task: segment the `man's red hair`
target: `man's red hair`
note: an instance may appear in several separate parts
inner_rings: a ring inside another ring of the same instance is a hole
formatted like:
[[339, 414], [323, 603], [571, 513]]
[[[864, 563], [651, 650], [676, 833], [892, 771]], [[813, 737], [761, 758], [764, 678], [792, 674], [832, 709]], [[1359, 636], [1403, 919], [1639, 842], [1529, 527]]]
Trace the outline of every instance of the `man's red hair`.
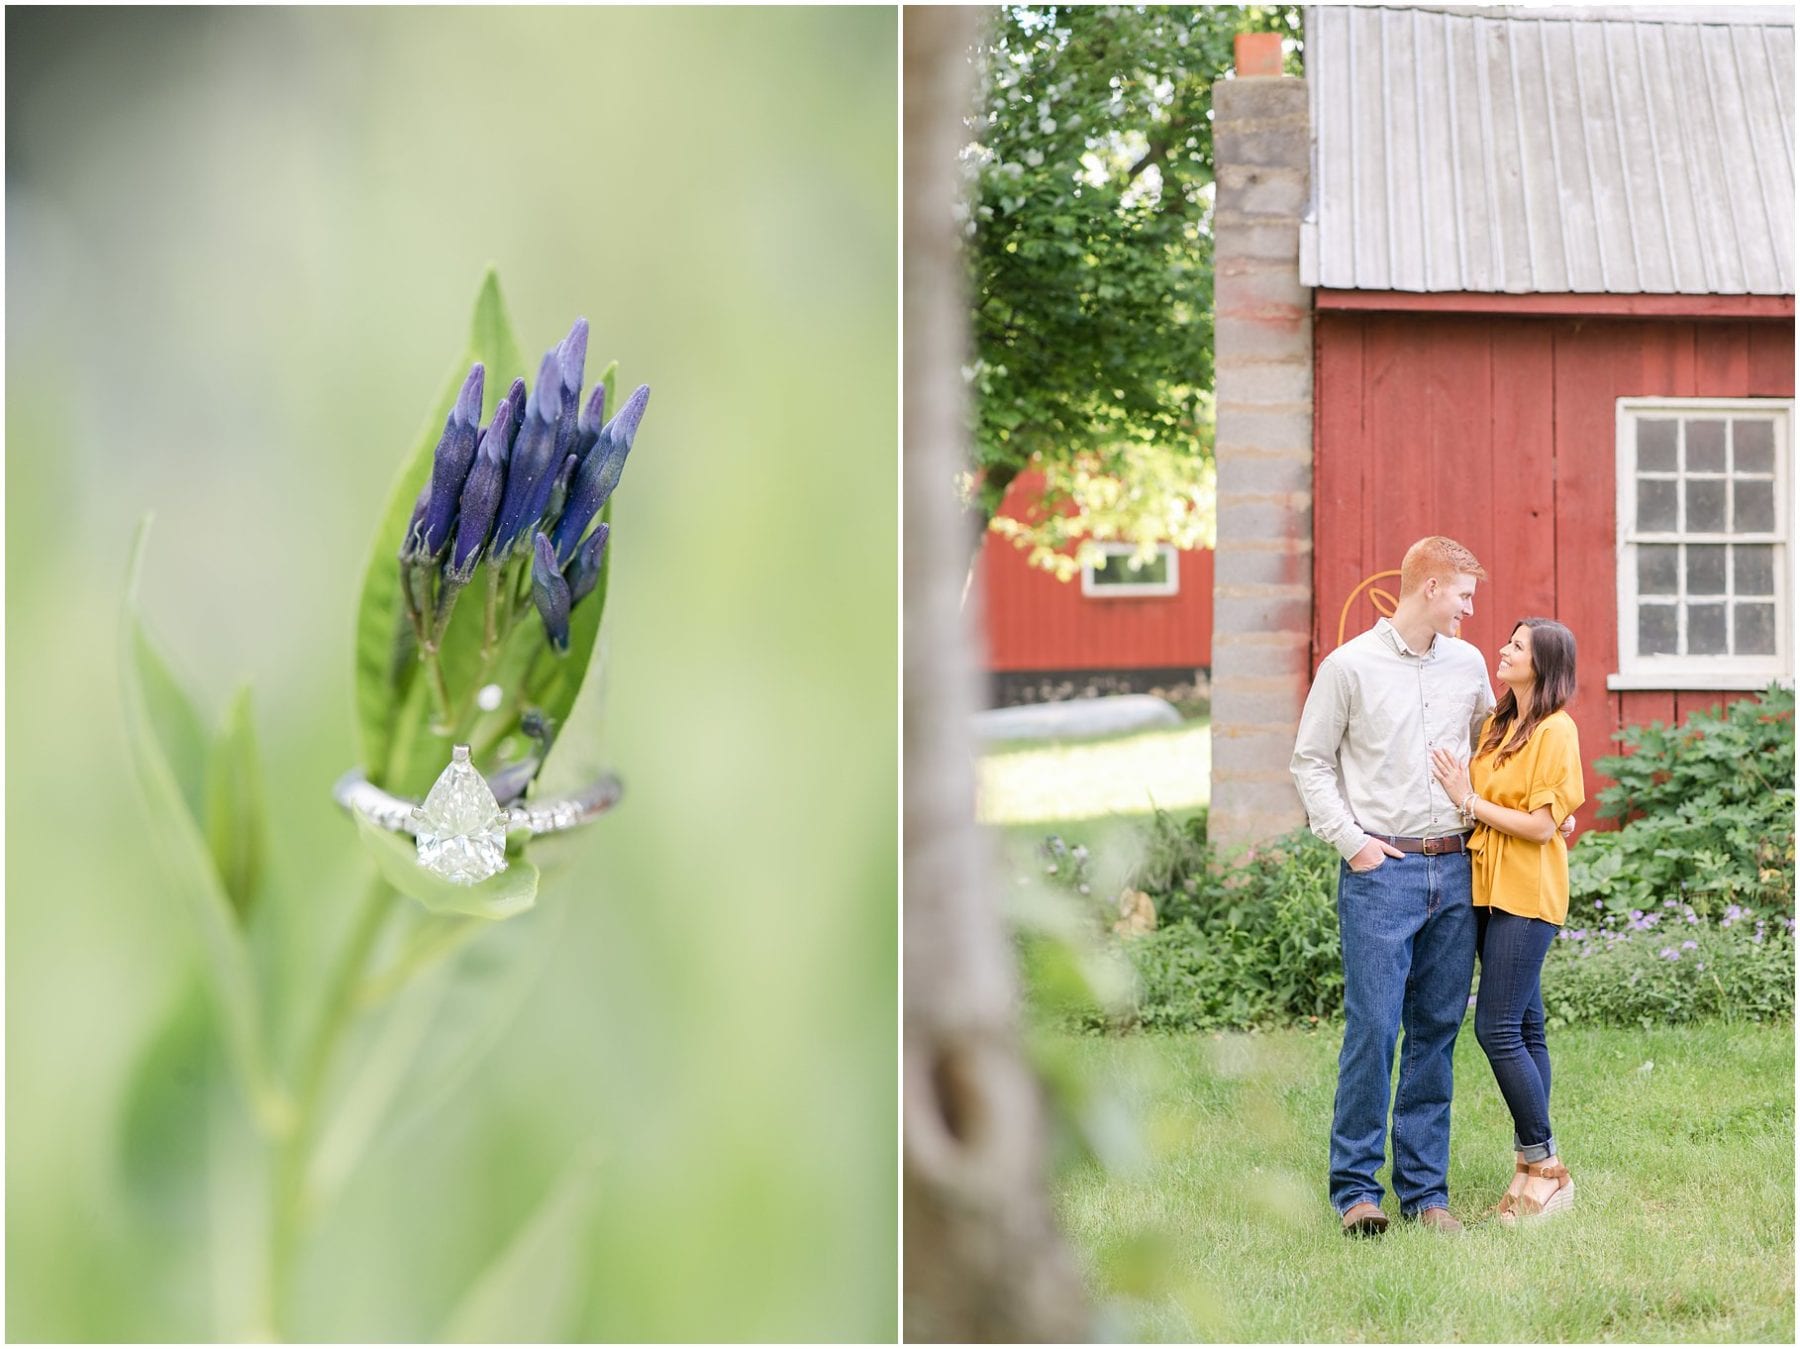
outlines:
[[1401, 596], [1405, 597], [1419, 590], [1427, 580], [1436, 577], [1446, 580], [1460, 573], [1485, 580], [1486, 572], [1470, 550], [1453, 540], [1443, 536], [1430, 536], [1415, 542], [1404, 555], [1401, 568]]

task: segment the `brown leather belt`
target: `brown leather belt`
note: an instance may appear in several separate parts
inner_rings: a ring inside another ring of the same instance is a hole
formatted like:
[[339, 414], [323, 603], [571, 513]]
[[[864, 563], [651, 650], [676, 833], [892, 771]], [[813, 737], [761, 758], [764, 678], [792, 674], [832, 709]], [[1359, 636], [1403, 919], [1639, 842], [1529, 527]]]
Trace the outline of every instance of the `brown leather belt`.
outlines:
[[1458, 834], [1428, 838], [1390, 836], [1371, 832], [1369, 836], [1407, 853], [1430, 855], [1441, 855], [1466, 851], [1467, 834]]

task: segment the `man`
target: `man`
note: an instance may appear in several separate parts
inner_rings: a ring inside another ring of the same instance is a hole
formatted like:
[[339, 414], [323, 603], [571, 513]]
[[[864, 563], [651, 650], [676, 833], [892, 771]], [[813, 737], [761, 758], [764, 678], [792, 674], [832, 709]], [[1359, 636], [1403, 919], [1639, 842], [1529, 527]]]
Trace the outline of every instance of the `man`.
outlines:
[[1402, 1216], [1449, 1233], [1462, 1227], [1449, 1212], [1447, 1188], [1453, 1049], [1467, 1006], [1476, 950], [1466, 823], [1431, 775], [1431, 749], [1440, 746], [1465, 760], [1494, 701], [1481, 652], [1454, 634], [1472, 613], [1475, 587], [1486, 572], [1466, 547], [1436, 535], [1418, 541], [1405, 553], [1396, 612], [1325, 657], [1306, 701], [1291, 767], [1314, 832], [1342, 854], [1337, 901], [1345, 982], [1345, 1027], [1330, 1146], [1330, 1193], [1346, 1234], [1374, 1235], [1388, 1226], [1376, 1173], [1384, 1160], [1392, 1067], [1398, 1029], [1406, 1035], [1392, 1114], [1393, 1186]]

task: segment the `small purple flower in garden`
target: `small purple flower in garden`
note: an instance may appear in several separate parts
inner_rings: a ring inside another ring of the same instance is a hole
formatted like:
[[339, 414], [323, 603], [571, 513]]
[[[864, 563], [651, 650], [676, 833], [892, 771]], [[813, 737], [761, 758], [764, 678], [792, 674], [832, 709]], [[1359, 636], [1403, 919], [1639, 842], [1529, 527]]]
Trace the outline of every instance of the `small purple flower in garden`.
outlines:
[[1668, 899], [1663, 902], [1663, 907], [1668, 908], [1675, 908], [1677, 903], [1674, 899]]
[[564, 573], [570, 587], [572, 607], [578, 604], [597, 587], [603, 556], [610, 533], [610, 524], [602, 521], [583, 543]]
[[1690, 912], [1686, 915], [1685, 922], [1690, 925], [1698, 924], [1698, 920], [1697, 916]]
[[1736, 904], [1730, 904], [1725, 911], [1725, 919], [1732, 921], [1736, 921], [1745, 915], [1745, 911]]
[[1686, 940], [1681, 943], [1681, 949], [1688, 950], [1697, 949], [1697, 942], [1693, 940]]
[[584, 460], [598, 440], [604, 422], [605, 394], [605, 384], [601, 382], [594, 387], [587, 402], [580, 411], [577, 420], [577, 431], [573, 448], [575, 453]]
[[460, 497], [476, 453], [484, 382], [484, 368], [478, 361], [472, 367], [447, 418], [445, 429], [434, 455], [427, 508], [421, 525], [419, 545], [424, 556], [437, 558], [449, 543]]
[[546, 633], [553, 648], [559, 653], [566, 652], [569, 645], [570, 588], [556, 565], [548, 538], [540, 532], [535, 535], [532, 574], [532, 592], [534, 601], [543, 619]]
[[457, 530], [447, 570], [448, 577], [457, 584], [467, 584], [479, 563], [500, 503], [513, 434], [516, 429], [513, 400], [524, 398], [523, 381], [518, 379], [497, 406], [492, 420], [482, 436], [475, 462], [465, 482], [459, 502]]
[[550, 350], [541, 361], [537, 381], [527, 399], [523, 420], [512, 450], [511, 461], [492, 545], [493, 557], [504, 561], [533, 526], [547, 501], [554, 471], [561, 466], [556, 456], [557, 423], [561, 412], [561, 379], [557, 349]]
[[543, 515], [549, 519], [556, 519], [561, 513], [579, 459], [574, 453], [566, 455], [552, 485]]
[[636, 389], [624, 406], [602, 429], [595, 444], [580, 465], [570, 490], [568, 503], [552, 530], [552, 541], [556, 557], [563, 563], [570, 558], [588, 525], [600, 511], [618, 484], [649, 398], [649, 385]]
[[1630, 919], [1635, 922], [1642, 919], [1644, 915], [1641, 910], [1634, 909], [1630, 911]]
[[1680, 958], [1679, 952], [1673, 947], [1665, 947], [1659, 953], [1659, 957], [1673, 961], [1678, 961]]

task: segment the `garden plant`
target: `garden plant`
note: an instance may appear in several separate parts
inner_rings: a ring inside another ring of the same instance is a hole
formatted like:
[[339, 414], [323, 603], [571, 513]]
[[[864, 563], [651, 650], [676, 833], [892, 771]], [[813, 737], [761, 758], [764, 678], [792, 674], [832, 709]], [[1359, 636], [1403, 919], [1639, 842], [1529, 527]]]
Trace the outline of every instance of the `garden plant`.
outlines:
[[[149, 525], [140, 528], [124, 605], [124, 691], [134, 762], [157, 835], [203, 938], [206, 1004], [187, 1008], [187, 1019], [213, 1017], [237, 1097], [263, 1144], [267, 1195], [259, 1313], [243, 1334], [279, 1338], [292, 1326], [295, 1272], [310, 1231], [383, 1127], [417, 1122], [454, 1100], [454, 1086], [501, 1027], [530, 975], [529, 946], [506, 940], [507, 924], [537, 905], [542, 878], [568, 857], [575, 801], [594, 814], [618, 797], [597, 743], [600, 667], [594, 656], [606, 598], [611, 499], [649, 398], [642, 386], [615, 413], [615, 363], [582, 399], [588, 325], [583, 319], [528, 373], [491, 271], [481, 286], [466, 347], [381, 511], [354, 619], [355, 719], [363, 765], [340, 782], [345, 846], [366, 849], [371, 879], [323, 989], [287, 990], [267, 975], [268, 916], [258, 897], [273, 821], [265, 817], [247, 690], [237, 698], [219, 731], [208, 731], [137, 612], [136, 591]], [[302, 998], [300, 1044], [284, 1046], [269, 1031], [278, 998]], [[428, 1028], [450, 1026], [461, 1041], [424, 1068], [416, 1062]], [[472, 990], [446, 976], [469, 947], [484, 948]], [[444, 1328], [465, 1335], [481, 1326], [479, 1305]], [[402, 802], [405, 818], [383, 819], [369, 801]]]

